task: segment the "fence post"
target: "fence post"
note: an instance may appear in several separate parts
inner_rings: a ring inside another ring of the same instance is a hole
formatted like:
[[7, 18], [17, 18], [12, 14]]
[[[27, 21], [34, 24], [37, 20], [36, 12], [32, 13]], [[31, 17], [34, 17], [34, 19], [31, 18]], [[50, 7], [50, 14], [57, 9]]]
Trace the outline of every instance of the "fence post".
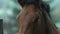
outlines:
[[0, 19], [0, 34], [3, 34], [3, 19]]

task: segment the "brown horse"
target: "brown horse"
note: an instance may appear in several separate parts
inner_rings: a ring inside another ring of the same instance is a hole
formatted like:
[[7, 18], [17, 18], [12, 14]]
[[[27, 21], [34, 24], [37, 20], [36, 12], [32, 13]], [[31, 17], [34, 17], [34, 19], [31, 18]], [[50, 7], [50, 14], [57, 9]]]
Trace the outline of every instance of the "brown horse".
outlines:
[[58, 31], [52, 22], [50, 17], [49, 14], [48, 10], [49, 12], [48, 7], [49, 9], [48, 5], [44, 4], [42, 1], [38, 0], [18, 0], [19, 2], [22, 6], [23, 7], [22, 10], [19, 14], [17, 18], [19, 23], [19, 34], [59, 34]]

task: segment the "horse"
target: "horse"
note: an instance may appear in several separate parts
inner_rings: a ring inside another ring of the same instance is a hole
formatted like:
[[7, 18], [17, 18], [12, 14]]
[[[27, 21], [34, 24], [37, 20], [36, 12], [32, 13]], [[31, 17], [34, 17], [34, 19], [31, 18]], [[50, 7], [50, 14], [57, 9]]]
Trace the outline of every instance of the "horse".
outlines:
[[48, 4], [46, 4], [41, 0], [18, 0], [19, 4], [22, 6], [22, 10], [21, 11], [18, 15], [17, 18], [19, 27], [19, 31], [18, 34], [59, 34], [58, 30], [53, 23], [53, 22], [50, 17], [49, 12], [50, 12], [50, 8]]

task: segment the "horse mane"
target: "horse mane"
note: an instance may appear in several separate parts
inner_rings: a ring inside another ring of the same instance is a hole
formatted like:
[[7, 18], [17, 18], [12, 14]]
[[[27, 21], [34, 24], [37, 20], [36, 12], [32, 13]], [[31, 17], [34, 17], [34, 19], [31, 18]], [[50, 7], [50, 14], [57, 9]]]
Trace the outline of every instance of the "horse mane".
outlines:
[[50, 10], [50, 8], [49, 4], [48, 4], [44, 2], [41, 1], [43, 0], [18, 0], [18, 3], [23, 7], [26, 5], [34, 4], [36, 7], [42, 7], [40, 8], [45, 9], [48, 14], [49, 14]]
[[[49, 8], [50, 10], [49, 5], [45, 4], [44, 5], [43, 1], [41, 5], [40, 3], [38, 7], [36, 4], [36, 6], [33, 4], [31, 4], [27, 6], [24, 5], [23, 9], [22, 9], [21, 13], [19, 13], [17, 18], [19, 23], [19, 34], [59, 34], [58, 31], [54, 25], [50, 17], [49, 12], [50, 11]], [[28, 0], [26, 0], [26, 1], [27, 1]], [[19, 0], [19, 2], [20, 2], [20, 1]]]

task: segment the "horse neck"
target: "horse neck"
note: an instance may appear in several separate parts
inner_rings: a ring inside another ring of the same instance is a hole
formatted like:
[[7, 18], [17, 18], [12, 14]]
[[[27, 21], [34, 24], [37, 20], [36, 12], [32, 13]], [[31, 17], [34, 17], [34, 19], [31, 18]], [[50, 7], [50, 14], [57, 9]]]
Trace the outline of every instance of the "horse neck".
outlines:
[[48, 14], [49, 13], [45, 12], [44, 13], [45, 24], [46, 30], [49, 30], [45, 32], [47, 33], [48, 31], [48, 34], [59, 34], [58, 31], [51, 20], [51, 19]]

